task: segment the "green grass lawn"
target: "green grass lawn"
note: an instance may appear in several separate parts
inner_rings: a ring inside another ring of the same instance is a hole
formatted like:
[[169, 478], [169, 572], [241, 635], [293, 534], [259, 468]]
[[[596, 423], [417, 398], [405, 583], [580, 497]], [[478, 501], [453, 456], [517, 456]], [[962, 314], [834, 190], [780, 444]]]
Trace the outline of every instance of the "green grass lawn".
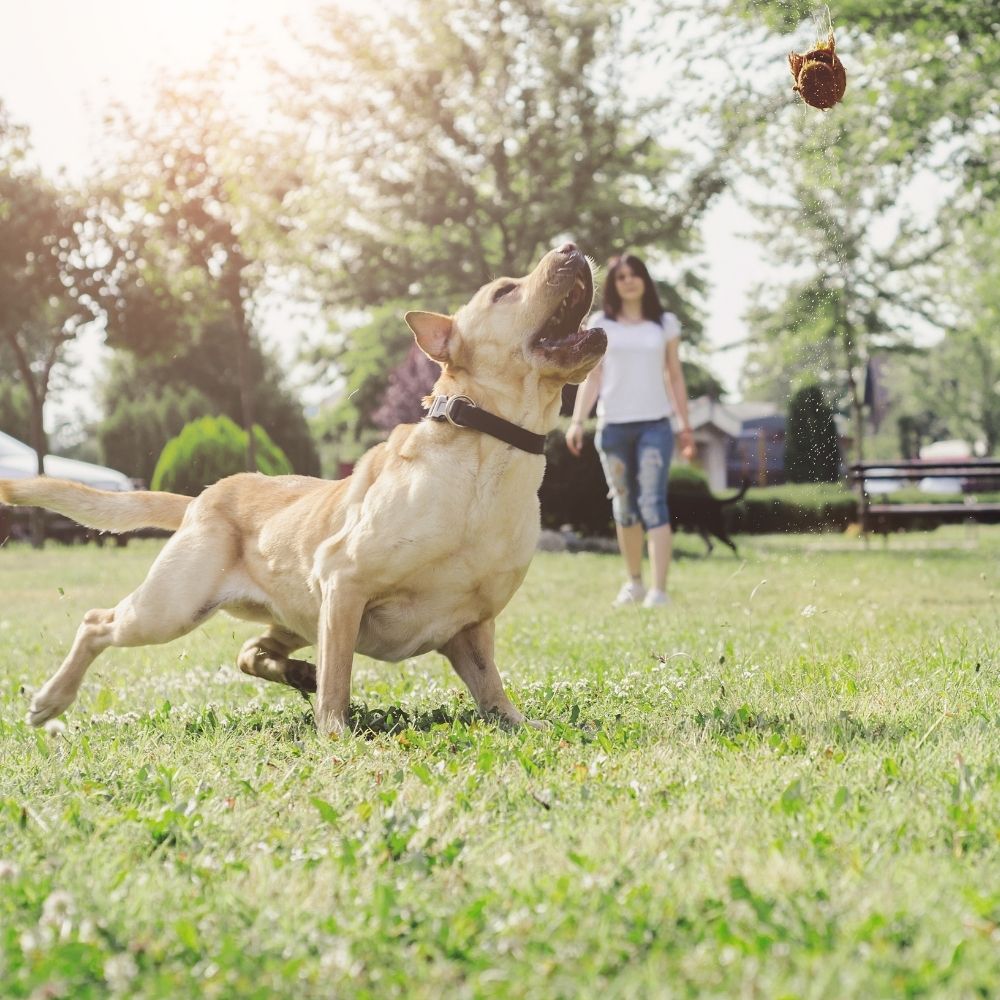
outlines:
[[[197, 632], [165, 647], [109, 651], [96, 662], [61, 731], [37, 732], [23, 724], [28, 694], [59, 664], [86, 609], [111, 605], [141, 580], [158, 547], [0, 549], [0, 992], [5, 997], [629, 997], [995, 997], [1000, 990], [1000, 528], [951, 528], [871, 545], [832, 536], [740, 538], [741, 556], [700, 557], [700, 542], [682, 538], [668, 613], [610, 609], [621, 575], [616, 557], [541, 554], [498, 627], [498, 657], [515, 701], [550, 728], [511, 733], [469, 718], [470, 701], [442, 658], [432, 655], [394, 666], [358, 660], [353, 695], [369, 733], [333, 742], [316, 737], [307, 703], [297, 693], [243, 678], [232, 663], [251, 626], [218, 616]], [[402, 709], [412, 725], [378, 734], [380, 711]]]

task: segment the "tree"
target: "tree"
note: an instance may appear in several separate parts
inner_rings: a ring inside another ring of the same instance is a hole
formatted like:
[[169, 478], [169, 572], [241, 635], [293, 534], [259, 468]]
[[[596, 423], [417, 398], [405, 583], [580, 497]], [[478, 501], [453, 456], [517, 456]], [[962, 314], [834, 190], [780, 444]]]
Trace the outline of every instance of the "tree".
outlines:
[[[238, 422], [242, 414], [240, 373], [230, 364], [235, 350], [233, 327], [225, 312], [216, 321], [193, 322], [191, 331], [169, 355], [157, 354], [144, 357], [122, 350], [113, 358], [101, 393], [105, 418], [96, 429], [104, 461], [138, 478], [150, 481], [157, 458], [168, 439], [177, 434], [186, 423], [200, 416], [225, 415]], [[275, 360], [254, 342], [246, 370], [253, 382], [258, 420], [290, 460], [296, 472], [306, 475], [319, 474], [319, 459], [300, 404], [289, 391]]]
[[748, 379], [792, 382], [804, 371], [852, 415], [857, 460], [863, 458], [865, 428], [863, 418], [863, 372], [871, 353], [913, 350], [916, 334], [940, 323], [940, 313], [930, 285], [938, 256], [950, 237], [935, 219], [900, 211], [900, 196], [915, 179], [913, 161], [896, 159], [882, 109], [849, 92], [842, 106], [829, 115], [810, 112], [804, 120], [798, 107], [787, 118], [784, 131], [768, 128], [746, 157], [746, 174], [758, 182], [760, 192], [753, 206], [762, 223], [760, 234], [772, 260], [796, 276], [779, 287], [762, 287], [749, 317], [752, 343]]
[[[769, 122], [751, 155], [770, 166], [757, 174], [772, 191], [758, 202], [765, 244], [775, 249], [774, 259], [796, 270], [787, 287], [764, 289], [752, 320], [754, 346], [748, 372], [749, 391], [787, 387], [807, 371], [852, 414], [858, 458], [865, 448], [859, 375], [871, 351], [904, 350], [920, 365], [916, 343], [947, 327], [939, 302], [929, 294], [947, 251], [966, 218], [988, 214], [1000, 194], [1000, 148], [995, 140], [1000, 123], [1000, 48], [996, 44], [996, 7], [990, 0], [847, 0], [835, 9], [838, 49], [849, 71], [845, 103], [826, 115], [815, 114], [791, 98], [786, 112]], [[815, 6], [798, 0], [732, 0], [729, 9], [795, 37], [787, 46], [799, 48], [826, 31], [808, 23]], [[935, 424], [933, 413], [913, 411], [904, 423], [906, 438]]]
[[989, 214], [966, 222], [946, 256], [935, 291], [941, 301], [946, 329], [944, 335], [916, 361], [909, 400], [916, 415], [931, 413], [949, 436], [964, 438], [993, 456], [1000, 447], [1000, 261], [996, 255], [1000, 239], [1000, 205]]
[[785, 447], [785, 472], [789, 482], [837, 482], [840, 477], [840, 450], [833, 412], [825, 401], [822, 390], [816, 385], [807, 385], [796, 392], [789, 405]]
[[[65, 346], [100, 312], [94, 297], [94, 274], [83, 241], [83, 211], [74, 192], [59, 189], [45, 180], [29, 161], [27, 131], [13, 123], [0, 105], [0, 341], [6, 368], [14, 374], [29, 410], [29, 442], [36, 452], [38, 474], [44, 474], [44, 461], [49, 449], [44, 425], [45, 407], [53, 382], [53, 372], [63, 359]], [[41, 516], [33, 516], [32, 543], [39, 547], [45, 538]]]
[[323, 151], [316, 180], [336, 214], [319, 211], [318, 244], [330, 262], [326, 290], [330, 301], [365, 307], [419, 296], [429, 306], [463, 296], [498, 273], [520, 274], [564, 233], [600, 254], [628, 246], [683, 252], [691, 247], [698, 216], [724, 184], [725, 161], [715, 149], [703, 158], [664, 146], [655, 132], [663, 123], [664, 94], [637, 102], [622, 84], [634, 58], [624, 38], [620, 4], [590, 0], [511, 0], [500, 5], [490, 0], [419, 0], [373, 13], [370, 25], [347, 20], [336, 6], [327, 6], [309, 46], [315, 65], [293, 77], [304, 97], [298, 113]]
[[[1000, 48], [997, 44], [997, 10], [995, 0], [840, 0], [835, 9], [837, 34], [849, 42], [846, 50], [854, 53], [848, 91], [865, 91], [865, 99], [881, 105], [888, 144], [887, 155], [899, 162], [922, 163], [932, 168], [941, 181], [957, 180], [969, 196], [967, 206], [994, 201], [1000, 196], [1000, 152], [995, 136], [1000, 117]], [[755, 21], [762, 20], [773, 29], [803, 38], [812, 30], [808, 20], [817, 6], [808, 0], [730, 0], [729, 9]]]
[[[684, 100], [674, 86], [645, 90], [627, 81], [653, 78], [664, 70], [643, 62], [649, 32], [636, 44], [638, 14], [625, 5], [604, 0], [417, 0], [373, 11], [364, 25], [345, 19], [338, 7], [326, 6], [306, 48], [313, 62], [289, 74], [287, 106], [295, 108], [296, 128], [308, 131], [314, 153], [307, 171], [312, 223], [306, 230], [306, 254], [316, 254], [325, 302], [339, 309], [428, 308], [451, 312], [477, 287], [498, 274], [524, 274], [555, 241], [569, 236], [600, 259], [628, 246], [673, 261], [696, 248], [698, 221], [734, 167], [727, 152], [758, 108], [722, 115], [704, 89]], [[351, 378], [350, 399], [324, 422], [325, 438], [351, 433], [344, 419], [368, 414], [385, 389], [389, 372], [404, 359], [410, 339], [401, 322], [373, 313], [371, 321], [342, 337], [322, 361]], [[688, 268], [678, 275], [669, 301], [691, 339], [699, 332], [697, 306], [703, 283]], [[697, 119], [700, 137], [676, 149], [667, 143]], [[362, 393], [358, 369], [368, 370], [376, 384]], [[372, 336], [375, 326], [385, 332], [385, 342]]]
[[[104, 179], [105, 196], [94, 218], [110, 257], [106, 268], [103, 303], [108, 313], [108, 342], [146, 356], [186, 351], [196, 330], [213, 322], [230, 330], [233, 349], [225, 367], [235, 360], [242, 427], [249, 429], [255, 421], [254, 308], [264, 290], [269, 266], [275, 261], [284, 231], [291, 226], [283, 205], [297, 184], [294, 169], [274, 137], [257, 128], [252, 135], [232, 110], [222, 82], [228, 62], [220, 56], [217, 69], [163, 83], [153, 113], [141, 121], [119, 107], [112, 119], [112, 130], [125, 147], [111, 174]], [[247, 468], [254, 468], [255, 436], [247, 433]]]

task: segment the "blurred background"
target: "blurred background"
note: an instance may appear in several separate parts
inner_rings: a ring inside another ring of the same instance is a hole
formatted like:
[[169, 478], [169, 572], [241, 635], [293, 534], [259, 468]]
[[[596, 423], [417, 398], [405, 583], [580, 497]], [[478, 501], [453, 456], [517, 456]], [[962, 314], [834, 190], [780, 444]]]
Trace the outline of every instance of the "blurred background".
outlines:
[[[106, 485], [128, 481], [193, 491], [235, 465], [336, 477], [397, 422], [416, 418], [431, 375], [400, 318], [409, 307], [449, 312], [492, 276], [526, 273], [546, 250], [569, 237], [600, 263], [627, 248], [646, 258], [669, 307], [679, 315], [701, 469], [712, 488], [840, 477], [849, 459], [995, 455], [1000, 433], [1000, 10], [994, 0], [844, 0], [829, 10], [849, 82], [844, 102], [826, 113], [809, 108], [793, 93], [786, 53], [806, 50], [827, 31], [827, 8], [781, 0], [634, 0], [385, 0], [381, 3], [240, 0], [104, 3], [95, 8], [37, 0], [3, 4], [0, 73], [0, 465], [10, 476], [51, 454], [106, 470], [77, 477]], [[789, 421], [797, 406], [823, 418]], [[819, 435], [836, 438], [833, 463]]]

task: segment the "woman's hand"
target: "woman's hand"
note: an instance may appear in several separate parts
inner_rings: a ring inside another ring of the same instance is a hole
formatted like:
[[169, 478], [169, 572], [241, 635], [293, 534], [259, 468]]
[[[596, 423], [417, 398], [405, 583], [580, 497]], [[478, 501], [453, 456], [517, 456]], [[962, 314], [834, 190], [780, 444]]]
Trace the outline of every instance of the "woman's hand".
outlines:
[[583, 427], [581, 422], [574, 420], [570, 425], [566, 433], [566, 440], [567, 448], [574, 457], [579, 457], [582, 450], [584, 438]]
[[686, 461], [693, 461], [696, 456], [696, 449], [693, 434], [691, 428], [684, 428], [679, 433], [679, 442], [681, 454]]

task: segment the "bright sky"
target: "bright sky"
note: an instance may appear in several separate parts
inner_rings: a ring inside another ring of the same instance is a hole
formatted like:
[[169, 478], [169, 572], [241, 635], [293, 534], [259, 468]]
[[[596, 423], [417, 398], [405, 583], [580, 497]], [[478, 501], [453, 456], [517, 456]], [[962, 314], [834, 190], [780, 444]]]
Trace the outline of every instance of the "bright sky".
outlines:
[[[64, 0], [0, 0], [0, 96], [14, 118], [30, 126], [35, 153], [47, 172], [65, 169], [71, 177], [83, 177], [101, 152], [101, 112], [112, 99], [140, 107], [159, 69], [182, 70], [204, 64], [229, 33], [252, 31], [268, 45], [280, 43], [285, 18], [301, 19], [317, 6], [314, 0], [115, 0], [85, 5]], [[706, 219], [706, 256], [714, 289], [708, 302], [708, 339], [713, 348], [741, 339], [746, 331], [740, 319], [750, 286], [770, 274], [753, 245], [737, 237], [750, 226], [750, 218], [726, 196], [717, 203]], [[732, 391], [736, 388], [743, 351], [713, 352], [709, 364]], [[78, 347], [77, 367], [92, 379], [102, 349], [96, 335]], [[280, 338], [281, 317], [272, 315], [265, 337]], [[69, 395], [73, 407], [87, 407], [86, 394]], [[56, 421], [71, 418], [54, 407]], [[363, 10], [362, 0], [349, 0], [349, 5]]]

